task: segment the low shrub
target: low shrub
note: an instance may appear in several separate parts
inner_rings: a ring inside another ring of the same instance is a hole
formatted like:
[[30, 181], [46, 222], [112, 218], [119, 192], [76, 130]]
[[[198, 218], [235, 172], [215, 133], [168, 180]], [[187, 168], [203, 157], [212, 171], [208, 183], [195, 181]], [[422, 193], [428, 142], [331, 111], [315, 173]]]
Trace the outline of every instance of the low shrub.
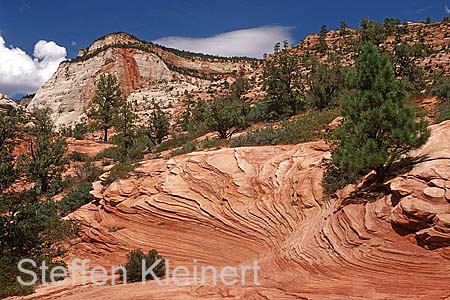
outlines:
[[89, 193], [92, 189], [92, 182], [86, 182], [73, 189], [69, 191], [67, 195], [63, 197], [59, 203], [59, 208], [62, 215], [66, 215], [76, 210], [82, 206], [92, 201], [94, 197]]
[[442, 75], [437, 75], [437, 77], [434, 83], [431, 87], [430, 89], [430, 93], [431, 95], [436, 96], [444, 100], [450, 101], [450, 77]]
[[110, 184], [116, 180], [120, 178], [125, 178], [131, 172], [135, 169], [135, 165], [133, 163], [125, 161], [126, 162], [121, 162], [116, 164], [110, 171], [109, 176], [105, 179], [104, 184]]
[[84, 164], [75, 168], [75, 176], [67, 177], [64, 181], [64, 187], [67, 189], [69, 186], [71, 188], [67, 194], [58, 202], [59, 210], [62, 215], [66, 215], [74, 211], [93, 200], [93, 197], [89, 193], [92, 189], [92, 183], [98, 180], [98, 178], [104, 172], [89, 161]]
[[81, 123], [77, 124], [76, 124], [73, 129], [72, 134], [73, 137], [78, 140], [82, 140], [85, 139], [86, 134], [91, 131], [88, 125]]
[[[158, 278], [165, 276], [166, 271], [165, 266], [165, 261], [158, 253], [155, 249], [148, 251], [146, 256], [143, 251], [139, 249], [135, 249], [128, 253], [127, 258], [127, 262], [124, 266], [126, 270], [126, 278], [127, 282], [135, 282], [142, 281], [143, 273], [142, 275], [143, 264], [145, 261], [145, 269], [147, 269], [159, 260], [161, 260], [159, 264], [153, 269], [154, 275]], [[156, 279], [151, 274], [147, 274], [145, 280], [152, 280]], [[123, 272], [122, 275], [122, 280], [125, 280]]]
[[211, 139], [207, 138], [199, 142], [198, 143], [198, 149], [207, 149], [220, 146], [220, 140], [215, 138]]
[[88, 158], [89, 157], [85, 154], [81, 153], [77, 151], [74, 151], [70, 153], [69, 158], [71, 161], [76, 162], [85, 162]]
[[289, 142], [290, 137], [286, 134], [287, 132], [284, 127], [279, 128], [275, 128], [271, 126], [269, 127], [262, 128], [248, 134], [243, 135], [236, 138], [233, 138], [230, 142], [230, 146], [233, 147], [259, 146], [266, 145], [273, 145], [285, 143]]
[[97, 161], [98, 161], [102, 160], [106, 158], [111, 159], [115, 159], [119, 157], [119, 151], [118, 147], [110, 147], [103, 150], [96, 155], [94, 159]]
[[297, 120], [292, 122], [285, 122], [277, 128], [272, 126], [255, 130], [254, 132], [232, 139], [230, 142], [231, 147], [257, 146], [283, 144], [294, 144], [311, 141], [322, 138], [323, 137], [323, 133], [328, 126], [330, 122], [334, 120], [339, 114], [339, 112], [336, 108], [331, 110], [313, 110], [297, 118]]
[[148, 139], [141, 131], [137, 131], [127, 136], [120, 134], [115, 135], [112, 139], [115, 146], [111, 152], [112, 158], [117, 161], [137, 161], [143, 158], [145, 153], [150, 147]]
[[190, 141], [186, 143], [180, 148], [175, 150], [171, 153], [171, 155], [172, 157], [184, 154], [193, 152], [197, 150], [197, 142], [195, 141]]
[[273, 119], [273, 116], [270, 115], [270, 103], [268, 102], [260, 102], [251, 107], [248, 116], [248, 120], [251, 122], [261, 122]]
[[430, 95], [436, 96], [441, 99], [441, 103], [439, 104], [438, 111], [437, 121], [440, 122], [450, 119], [450, 77], [442, 75], [438, 75], [435, 81], [430, 90]]
[[446, 100], [448, 101], [443, 102], [439, 105], [438, 120], [438, 122], [442, 122], [446, 120], [450, 120], [450, 100]]
[[81, 140], [85, 139], [86, 134], [92, 131], [88, 124], [82, 123], [78, 123], [80, 124], [77, 124], [73, 127], [63, 127], [60, 131], [63, 136], [76, 138], [75, 139], [77, 140]]
[[356, 176], [350, 176], [340, 171], [335, 165], [329, 164], [323, 178], [322, 183], [324, 190], [327, 194], [334, 194], [338, 190], [343, 188], [348, 185], [356, 182], [359, 178]]
[[[0, 299], [2, 299], [14, 296], [23, 296], [28, 295], [34, 292], [34, 286], [23, 286], [18, 283], [16, 279], [17, 276], [23, 274], [19, 274], [17, 264], [20, 259], [6, 256], [0, 256], [0, 263], [2, 267], [2, 272], [0, 272]], [[25, 280], [29, 279], [21, 277]]]
[[[2, 272], [0, 272], [0, 299], [2, 299], [14, 296], [23, 296], [31, 294], [34, 292], [34, 286], [26, 286], [20, 285], [16, 278], [19, 276], [25, 281], [30, 281], [34, 278], [30, 275], [19, 272], [18, 267], [18, 263], [23, 258], [7, 256], [0, 256], [0, 264], [2, 267]], [[34, 271], [37, 274], [41, 274], [39, 267], [44, 260], [45, 260], [47, 268], [45, 277], [49, 278], [51, 269], [58, 266], [66, 268], [67, 267], [65, 263], [61, 261], [55, 261], [48, 257], [40, 256], [33, 259], [37, 263], [37, 267], [35, 268], [31, 265], [23, 265], [26, 269]], [[58, 280], [63, 280], [65, 277], [54, 278]], [[42, 277], [38, 276], [38, 280]]]
[[155, 151], [158, 152], [163, 152], [172, 149], [181, 147], [186, 143], [191, 140], [195, 139], [197, 136], [189, 134], [177, 134], [179, 135], [174, 135], [171, 139], [164, 141], [159, 145], [156, 147]]

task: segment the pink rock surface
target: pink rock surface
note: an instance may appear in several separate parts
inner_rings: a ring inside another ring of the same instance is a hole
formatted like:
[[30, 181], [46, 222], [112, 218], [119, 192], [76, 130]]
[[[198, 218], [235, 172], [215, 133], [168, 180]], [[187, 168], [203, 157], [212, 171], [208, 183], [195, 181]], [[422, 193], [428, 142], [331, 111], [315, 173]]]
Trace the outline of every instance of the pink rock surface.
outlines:
[[[300, 299], [447, 299], [450, 293], [450, 249], [448, 242], [450, 224], [448, 202], [431, 200], [423, 192], [433, 180], [448, 183], [450, 150], [446, 144], [448, 140], [435, 141], [450, 133], [450, 121], [433, 127], [433, 134], [429, 143], [421, 151], [429, 153], [430, 158], [394, 181], [392, 194], [374, 201], [359, 201], [355, 204], [343, 205], [341, 201], [324, 198], [321, 182], [324, 168], [323, 159], [330, 156], [323, 141], [298, 145], [228, 149], [184, 155], [169, 160], [159, 159], [144, 162], [130, 178], [117, 181], [106, 189], [96, 184], [94, 194], [97, 200], [71, 215], [83, 224], [81, 241], [73, 247], [69, 257], [90, 258], [93, 264], [108, 266], [123, 264], [130, 249], [141, 248], [145, 250], [155, 248], [174, 265], [192, 266], [195, 258], [202, 264], [220, 267], [228, 265], [242, 266], [259, 260], [261, 286], [213, 286], [213, 284], [157, 287], [155, 281], [143, 286], [139, 283], [120, 286], [41, 287], [29, 299]], [[398, 232], [398, 228], [405, 230], [406, 234]]]

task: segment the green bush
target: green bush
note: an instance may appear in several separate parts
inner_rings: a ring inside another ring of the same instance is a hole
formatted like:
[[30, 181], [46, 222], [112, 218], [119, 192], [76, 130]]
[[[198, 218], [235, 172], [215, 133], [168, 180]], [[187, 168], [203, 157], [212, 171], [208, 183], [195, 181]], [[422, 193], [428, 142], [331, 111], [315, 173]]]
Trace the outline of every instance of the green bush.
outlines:
[[186, 143], [179, 149], [174, 150], [171, 154], [172, 157], [184, 154], [193, 152], [197, 150], [197, 142], [195, 141], [190, 141]]
[[207, 149], [220, 146], [220, 140], [214, 138], [212, 139], [207, 138], [197, 143], [198, 145], [198, 149]]
[[111, 158], [117, 161], [137, 161], [143, 158], [145, 153], [150, 146], [149, 145], [147, 137], [140, 131], [135, 131], [126, 136], [122, 134], [115, 135], [112, 139], [115, 146], [110, 152], [111, 154]]
[[66, 215], [74, 211], [93, 200], [93, 196], [88, 193], [92, 190], [92, 182], [99, 180], [99, 176], [104, 172], [89, 161], [83, 165], [75, 168], [75, 172], [76, 176], [66, 178], [64, 186], [72, 187], [69, 191], [61, 200], [58, 204], [59, 206], [59, 210], [62, 215]]
[[[18, 267], [17, 268], [19, 261], [23, 258], [6, 256], [0, 256], [0, 264], [2, 268], [2, 272], [0, 272], [0, 299], [2, 299], [14, 296], [23, 296], [31, 294], [34, 292], [34, 286], [24, 286], [20, 285], [16, 278], [19, 276], [25, 281], [31, 281], [33, 278], [29, 275], [19, 272]], [[67, 265], [62, 261], [55, 261], [48, 257], [42, 256], [38, 257], [32, 258], [37, 264], [37, 268], [34, 268], [30, 265], [25, 265], [28, 270], [32, 270], [37, 274], [41, 274], [39, 267], [44, 260], [48, 268], [46, 271], [46, 278], [49, 278], [51, 269], [58, 266], [65, 267], [66, 269]], [[56, 280], [62, 280], [65, 278], [61, 277]], [[26, 258], [30, 259], [30, 257], [22, 257]], [[38, 279], [42, 278], [38, 275]]]
[[269, 116], [274, 119], [280, 119], [291, 116], [304, 109], [304, 105], [302, 97], [302, 91], [303, 87], [300, 80], [301, 75], [298, 71], [299, 57], [295, 54], [291, 52], [286, 48], [279, 52], [279, 44], [277, 44], [275, 50], [276, 54], [269, 59], [265, 60], [263, 74], [263, 87], [266, 92], [266, 100], [269, 104], [268, 108]]
[[85, 162], [88, 158], [89, 157], [85, 154], [81, 153], [77, 151], [74, 151], [70, 153], [69, 158], [72, 162]]
[[179, 122], [183, 130], [188, 131], [190, 135], [194, 135], [199, 136], [207, 132], [208, 122], [210, 117], [210, 113], [208, 104], [204, 100], [200, 100], [196, 101], [189, 99], [187, 103], [186, 108]]
[[306, 81], [309, 88], [306, 93], [305, 99], [307, 106], [316, 109], [323, 109], [335, 107], [338, 105], [338, 98], [342, 92], [346, 88], [345, 84], [348, 71], [345, 67], [342, 67], [340, 62], [335, 57], [327, 62], [320, 62], [315, 59], [305, 60], [305, 64], [309, 65], [310, 71], [306, 78]]
[[76, 139], [77, 140], [81, 140], [85, 139], [86, 134], [90, 132], [91, 132], [91, 128], [84, 121], [83, 123], [79, 123], [77, 124], [73, 127], [63, 127], [60, 131], [61, 134], [66, 137], [72, 137]]
[[362, 43], [370, 42], [377, 46], [384, 42], [385, 41], [387, 37], [385, 29], [381, 24], [375, 21], [371, 20], [367, 18], [363, 18], [360, 23], [360, 25], [361, 39]]
[[446, 76], [439, 76], [438, 78], [432, 87], [430, 92], [432, 96], [436, 96], [444, 100], [449, 101], [450, 99], [450, 77]]
[[[145, 255], [143, 251], [139, 249], [135, 249], [128, 253], [127, 258], [127, 262], [124, 266], [126, 270], [126, 278], [127, 282], [135, 282], [142, 281], [142, 275], [143, 263], [145, 260], [145, 269], [147, 269], [154, 264], [158, 260], [162, 260], [153, 270], [153, 271], [157, 278], [165, 276], [166, 269], [165, 268], [165, 263], [164, 259], [160, 256], [156, 250], [151, 250]], [[145, 280], [152, 280], [156, 279], [151, 274], [147, 274]], [[122, 280], [125, 280], [124, 275], [122, 272]]]
[[218, 97], [209, 103], [209, 109], [211, 116], [208, 122], [208, 128], [212, 131], [216, 131], [220, 139], [230, 139], [234, 133], [249, 126], [247, 117], [249, 110], [249, 105], [234, 95], [224, 97]]
[[110, 147], [103, 150], [96, 155], [94, 159], [97, 161], [107, 158], [112, 159], [117, 159], [119, 156], [118, 150], [119, 151], [118, 147], [114, 146], [112, 147]]
[[194, 139], [196, 137], [189, 135], [191, 134], [176, 134], [178, 135], [174, 135], [171, 139], [164, 141], [154, 149], [157, 152], [163, 152], [172, 149], [176, 148], [181, 147], [187, 142], [190, 140]]
[[450, 77], [446, 76], [440, 75], [436, 81], [433, 85], [430, 90], [430, 95], [436, 96], [440, 98], [442, 102], [439, 104], [437, 121], [440, 122], [450, 119]]
[[278, 129], [271, 126], [259, 129], [251, 133], [232, 139], [230, 142], [231, 147], [257, 146], [283, 144], [294, 144], [311, 141], [322, 138], [323, 136], [323, 131], [327, 128], [329, 123], [335, 119], [339, 115], [339, 111], [337, 109], [317, 111], [317, 110], [311, 111], [301, 116], [294, 122], [284, 122]]
[[124, 178], [131, 172], [135, 169], [135, 165], [133, 163], [129, 162], [120, 162], [115, 165], [110, 171], [109, 175], [104, 182], [106, 184], [110, 184], [116, 180], [120, 178]]
[[247, 134], [234, 138], [230, 142], [230, 146], [234, 147], [257, 146], [282, 144], [284, 141], [288, 141], [289, 137], [286, 135], [286, 131], [284, 127], [280, 128], [281, 129], [276, 129], [270, 126], [270, 127], [261, 128], [251, 133]]
[[89, 193], [92, 189], [92, 182], [85, 182], [76, 188], [72, 189], [66, 196], [65, 195], [59, 203], [59, 208], [62, 215], [66, 215], [77, 210], [77, 209], [93, 200], [93, 196]]
[[93, 182], [98, 180], [100, 175], [104, 172], [100, 169], [89, 161], [83, 165], [79, 167], [75, 168], [76, 177], [77, 183], [86, 182]]
[[450, 120], [450, 100], [446, 100], [448, 101], [443, 102], [439, 105], [438, 122], [442, 122], [446, 120]]
[[153, 105], [154, 109], [150, 114], [149, 120], [147, 122], [144, 127], [144, 129], [149, 139], [156, 145], [161, 144], [162, 141], [168, 136], [170, 127], [170, 113], [163, 111], [154, 101]]
[[333, 165], [329, 165], [325, 173], [324, 172], [324, 177], [322, 181], [322, 185], [326, 193], [331, 194], [335, 193], [337, 190], [341, 189], [350, 184], [357, 182], [358, 178], [357, 176], [351, 176], [345, 173], [340, 171], [337, 167]]
[[79, 123], [74, 126], [72, 132], [72, 137], [73, 137], [78, 140], [83, 140], [88, 132], [90, 132], [90, 129], [88, 125], [84, 123]]
[[[23, 296], [28, 295], [34, 292], [34, 286], [22, 286], [17, 282], [16, 277], [20, 275], [17, 268], [18, 258], [16, 258], [5, 256], [0, 256], [0, 262], [2, 269], [0, 273], [0, 299], [2, 299], [14, 296]], [[28, 278], [23, 278], [24, 280], [28, 280]]]
[[[0, 298], [31, 293], [34, 287], [21, 287], [16, 283], [17, 263], [21, 258], [38, 258], [44, 254], [49, 256], [48, 261], [65, 253], [61, 245], [68, 239], [73, 237], [76, 231], [73, 223], [62, 219], [58, 213], [58, 204], [50, 198], [62, 188], [61, 174], [65, 171], [66, 145], [63, 138], [54, 132], [54, 127], [49, 116], [49, 110], [38, 110], [29, 116], [33, 122], [35, 126], [23, 126], [25, 119], [21, 110], [13, 110], [5, 112], [0, 112], [0, 266]], [[16, 142], [20, 142], [25, 136], [33, 146], [23, 156], [17, 160], [13, 152]], [[23, 187], [35, 185], [35, 188], [16, 189], [14, 184], [19, 182]]]
[[270, 105], [272, 105], [268, 102], [259, 102], [250, 108], [248, 119], [251, 122], [260, 122], [275, 119], [275, 116], [270, 114]]

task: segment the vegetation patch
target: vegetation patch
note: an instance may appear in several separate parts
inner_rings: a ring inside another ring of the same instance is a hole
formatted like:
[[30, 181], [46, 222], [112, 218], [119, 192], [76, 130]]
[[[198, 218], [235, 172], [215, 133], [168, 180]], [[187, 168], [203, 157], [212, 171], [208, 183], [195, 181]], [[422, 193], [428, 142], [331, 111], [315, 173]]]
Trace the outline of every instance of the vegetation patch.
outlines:
[[310, 111], [290, 122], [286, 121], [280, 125], [276, 126], [270, 126], [259, 129], [252, 132], [233, 139], [229, 142], [231, 147], [258, 146], [284, 144], [294, 144], [316, 140], [324, 137], [325, 132], [329, 125], [335, 118], [339, 116], [339, 109], [327, 109], [325, 110], [316, 110]]
[[[165, 261], [158, 253], [155, 249], [150, 250], [146, 255], [141, 249], [136, 249], [129, 252], [127, 256], [127, 262], [124, 266], [126, 271], [126, 278], [124, 278], [124, 274], [121, 272], [122, 280], [129, 282], [138, 282], [142, 281], [143, 261], [147, 269], [159, 260], [161, 261], [153, 268], [153, 272], [157, 278], [164, 277], [166, 272], [165, 265]], [[146, 276], [145, 280], [153, 280], [155, 279], [151, 273]]]

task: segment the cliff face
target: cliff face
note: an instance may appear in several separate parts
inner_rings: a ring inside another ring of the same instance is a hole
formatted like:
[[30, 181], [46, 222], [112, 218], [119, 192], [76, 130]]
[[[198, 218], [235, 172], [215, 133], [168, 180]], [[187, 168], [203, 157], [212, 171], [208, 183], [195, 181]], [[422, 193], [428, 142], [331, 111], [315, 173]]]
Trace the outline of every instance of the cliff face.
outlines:
[[144, 85], [164, 80], [168, 81], [173, 78], [172, 74], [165, 64], [159, 57], [154, 54], [150, 54], [134, 49], [117, 49], [111, 48], [85, 61], [75, 62], [66, 62], [62, 63], [57, 71], [52, 77], [42, 88], [40, 88], [31, 102], [28, 107], [29, 110], [45, 107], [49, 107], [52, 112], [52, 116], [55, 121], [57, 126], [64, 125], [70, 125], [79, 120], [85, 110], [89, 104], [95, 92], [96, 83], [102, 73], [111, 73], [116, 74], [121, 84], [124, 94], [128, 95], [136, 89]]
[[427, 158], [407, 173], [389, 182], [391, 192], [376, 199], [348, 199], [344, 196], [353, 187], [348, 187], [337, 200], [324, 197], [321, 185], [325, 161], [331, 157], [327, 147], [322, 141], [296, 145], [229, 149], [188, 154], [168, 160], [163, 159], [146, 161], [127, 179], [118, 180], [108, 187], [102, 187], [100, 182], [93, 185], [96, 201], [81, 208], [70, 216], [82, 224], [81, 238], [72, 249], [69, 257], [90, 258], [93, 265], [111, 266], [124, 263], [128, 251], [135, 248], [149, 249], [156, 248], [166, 258], [170, 260], [172, 268], [181, 265], [192, 269], [195, 258], [203, 265], [212, 265], [216, 267], [250, 265], [256, 258], [259, 262], [261, 286], [214, 286], [209, 282], [204, 285], [169, 286], [158, 287], [154, 281], [143, 286], [139, 283], [124, 286], [84, 287], [51, 286], [40, 288], [31, 299], [110, 299], [111, 295], [118, 299], [337, 299], [448, 299], [450, 288], [450, 174], [449, 121], [432, 127], [432, 138], [415, 156]]
[[[237, 71], [251, 68], [248, 63], [223, 60], [214, 61], [206, 59], [181, 57], [170, 51], [151, 44], [146, 43], [124, 33], [118, 33], [106, 36], [94, 42], [89, 48], [80, 50], [79, 55], [75, 60], [63, 62], [59, 67], [57, 71], [45, 85], [39, 89], [28, 107], [31, 111], [40, 108], [47, 107], [51, 109], [53, 118], [57, 126], [72, 125], [82, 118], [86, 109], [90, 104], [95, 91], [97, 81], [102, 73], [114, 73], [118, 78], [125, 96], [136, 93], [135, 99], [148, 102], [153, 99], [161, 103], [164, 108], [174, 107], [185, 91], [201, 91], [209, 86], [211, 82]], [[155, 94], [155, 90], [160, 92]]]

